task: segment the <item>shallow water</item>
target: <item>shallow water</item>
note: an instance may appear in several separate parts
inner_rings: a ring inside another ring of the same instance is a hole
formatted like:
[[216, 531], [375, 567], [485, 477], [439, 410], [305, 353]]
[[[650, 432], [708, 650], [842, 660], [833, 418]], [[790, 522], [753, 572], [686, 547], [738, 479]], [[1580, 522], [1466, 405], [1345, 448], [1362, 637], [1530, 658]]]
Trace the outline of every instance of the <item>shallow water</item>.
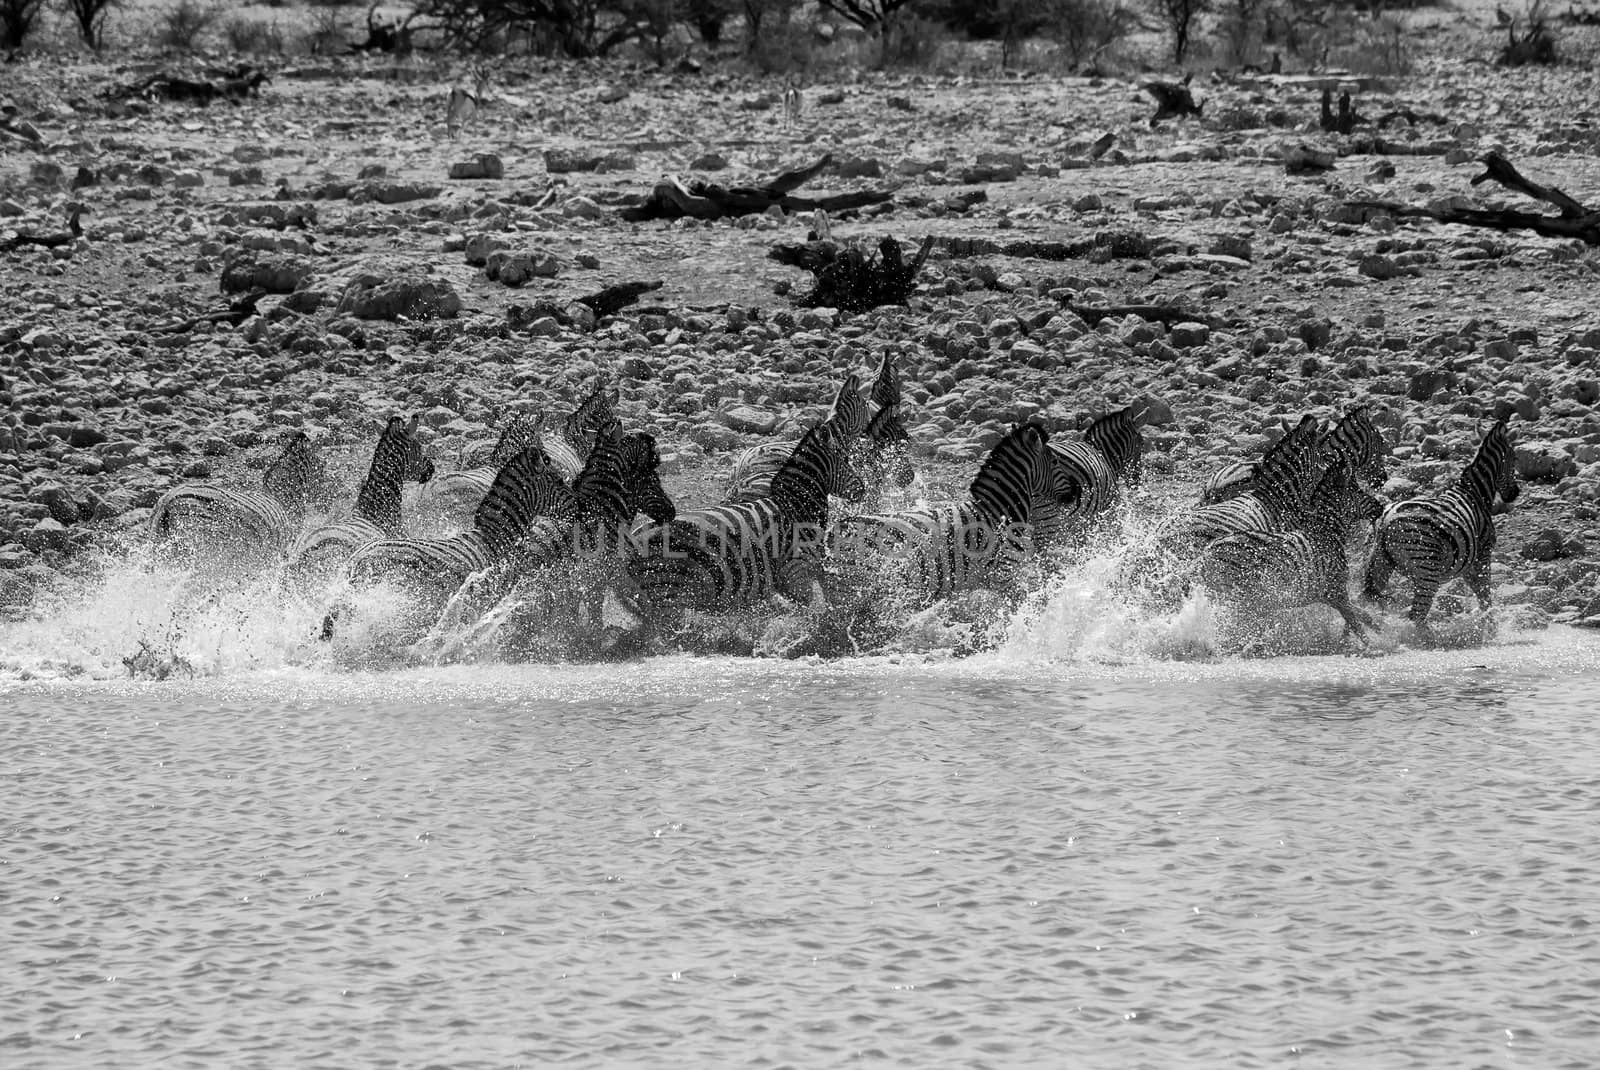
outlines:
[[[135, 568], [50, 607], [44, 619], [0, 629], [0, 699], [8, 732], [0, 757], [0, 1066], [704, 1066], [713, 1065], [1088, 1066], [1589, 1067], [1600, 1040], [1600, 943], [1595, 936], [1600, 776], [1590, 712], [1600, 679], [1600, 636], [1562, 629], [1501, 635], [1486, 645], [1420, 652], [1387, 637], [1370, 657], [1206, 657], [1206, 606], [1154, 621], [1118, 614], [1091, 569], [1071, 576], [1016, 621], [999, 650], [967, 659], [878, 658], [806, 663], [676, 657], [603, 667], [473, 665], [366, 674], [296, 666], [311, 617], [246, 588], [173, 622], [171, 580]], [[157, 641], [201, 675], [154, 684], [108, 680], [136, 640]]]

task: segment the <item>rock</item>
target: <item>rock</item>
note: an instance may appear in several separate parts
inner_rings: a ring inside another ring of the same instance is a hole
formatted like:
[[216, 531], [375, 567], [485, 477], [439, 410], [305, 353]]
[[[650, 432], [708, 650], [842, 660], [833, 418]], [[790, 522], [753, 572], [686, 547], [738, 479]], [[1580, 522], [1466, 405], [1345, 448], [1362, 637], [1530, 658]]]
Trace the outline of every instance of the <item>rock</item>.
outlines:
[[1204, 345], [1209, 341], [1210, 329], [1208, 325], [1192, 321], [1186, 321], [1172, 325], [1170, 329], [1168, 340], [1172, 345], [1181, 349]]
[[489, 255], [485, 265], [486, 275], [490, 279], [512, 287], [520, 286], [535, 278], [553, 278], [559, 273], [560, 263], [552, 254], [541, 251], [528, 251], [514, 252], [507, 250], [497, 250]]
[[602, 88], [597, 97], [599, 102], [608, 104], [620, 102], [629, 96], [630, 90], [626, 85], [614, 84]]
[[1410, 400], [1418, 402], [1427, 402], [1440, 390], [1447, 387], [1453, 388], [1458, 385], [1458, 376], [1454, 371], [1447, 369], [1425, 369], [1411, 374], [1407, 388], [1407, 396]]
[[[263, 170], [258, 165], [229, 170], [227, 175], [229, 187], [265, 185], [265, 178]], [[175, 172], [173, 176], [174, 184], [178, 184], [179, 175]]]
[[1487, 359], [1507, 361], [1516, 360], [1519, 351], [1517, 344], [1508, 338], [1491, 340], [1483, 346], [1483, 356]]
[[1315, 318], [1302, 321], [1297, 330], [1298, 336], [1306, 345], [1308, 349], [1317, 350], [1326, 345], [1331, 340], [1333, 325], [1330, 319], [1324, 318]]
[[881, 161], [874, 157], [851, 157], [838, 160], [833, 164], [831, 170], [841, 178], [878, 178], [883, 176], [884, 169]]
[[510, 248], [506, 239], [494, 234], [474, 234], [465, 240], [464, 256], [467, 263], [477, 266], [484, 266], [493, 253]]
[[1240, 235], [1221, 236], [1215, 240], [1208, 251], [1213, 256], [1226, 257], [1244, 261], [1252, 261], [1252, 245], [1248, 236]]
[[32, 528], [22, 533], [21, 539], [22, 545], [35, 553], [51, 550], [65, 550], [69, 544], [69, 536], [66, 526], [52, 517], [46, 517], [37, 521]]
[[58, 332], [46, 327], [38, 327], [29, 330], [18, 339], [18, 343], [24, 351], [45, 352], [64, 348], [66, 344], [64, 337]]
[[597, 220], [604, 217], [604, 211], [600, 205], [590, 198], [585, 196], [575, 196], [568, 199], [562, 206], [563, 215], [569, 218], [579, 218]]
[[1176, 422], [1172, 407], [1164, 401], [1151, 395], [1144, 395], [1135, 399], [1130, 406], [1133, 411], [1133, 417], [1139, 424], [1149, 426], [1168, 426]]
[[66, 176], [64, 168], [60, 164], [46, 160], [41, 160], [31, 163], [29, 170], [30, 182], [35, 185], [53, 187], [58, 187], [66, 184]]
[[1557, 482], [1577, 473], [1578, 467], [1572, 456], [1556, 447], [1518, 444], [1515, 448], [1516, 475], [1520, 478], [1534, 482]]
[[224, 268], [219, 282], [223, 293], [244, 293], [259, 289], [270, 293], [281, 294], [291, 293], [306, 279], [312, 275], [314, 269], [312, 263], [297, 257], [279, 256], [256, 259], [247, 256], [239, 258]]
[[448, 176], [451, 180], [500, 179], [505, 175], [503, 161], [497, 154], [483, 153], [468, 161], [459, 161], [450, 165]]
[[729, 165], [729, 161], [721, 155], [715, 152], [707, 152], [693, 159], [689, 164], [689, 169], [701, 171], [720, 171], [726, 169]]
[[442, 190], [440, 185], [416, 182], [396, 182], [379, 180], [363, 183], [350, 192], [349, 198], [353, 203], [374, 202], [386, 205], [405, 203], [437, 197]]
[[544, 154], [547, 172], [553, 174], [583, 172], [616, 171], [628, 171], [635, 169], [635, 158], [625, 153], [608, 154], [590, 150], [568, 149], [547, 149]]
[[778, 415], [770, 413], [745, 405], [735, 405], [718, 411], [715, 418], [731, 430], [757, 434], [770, 435], [776, 430], [780, 419]]
[[1402, 274], [1401, 270], [1392, 257], [1378, 254], [1370, 254], [1361, 257], [1358, 266], [1358, 271], [1361, 275], [1378, 280], [1386, 280], [1395, 278]]
[[348, 284], [341, 295], [336, 311], [361, 319], [397, 320], [402, 317], [410, 319], [446, 318], [455, 316], [461, 309], [461, 298], [446, 280], [415, 276], [388, 278], [362, 272]]
[[1560, 531], [1552, 528], [1542, 530], [1525, 543], [1519, 551], [1521, 556], [1532, 561], [1546, 562], [1564, 558], [1579, 557], [1584, 553], [1585, 545], [1581, 537], [1568, 538]]

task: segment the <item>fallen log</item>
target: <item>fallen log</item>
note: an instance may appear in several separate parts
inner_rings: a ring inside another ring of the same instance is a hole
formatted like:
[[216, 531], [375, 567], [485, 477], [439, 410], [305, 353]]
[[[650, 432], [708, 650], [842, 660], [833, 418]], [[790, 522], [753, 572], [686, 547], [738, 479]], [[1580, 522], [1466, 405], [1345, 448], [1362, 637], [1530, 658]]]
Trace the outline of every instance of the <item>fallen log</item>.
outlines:
[[1553, 205], [1559, 213], [1554, 215], [1507, 209], [1434, 208], [1406, 205], [1395, 202], [1358, 200], [1347, 202], [1353, 207], [1385, 211], [1400, 218], [1428, 218], [1436, 221], [1503, 231], [1528, 230], [1545, 237], [1579, 240], [1590, 246], [1600, 246], [1600, 210], [1590, 208], [1558, 189], [1533, 182], [1520, 174], [1512, 164], [1498, 153], [1490, 152], [1481, 159], [1487, 170], [1470, 181], [1472, 185], [1493, 182], [1538, 201]]
[[12, 251], [24, 245], [29, 245], [49, 249], [65, 246], [83, 234], [81, 223], [81, 209], [74, 209], [71, 214], [68, 223], [68, 231], [55, 233], [19, 232], [9, 239], [0, 240], [0, 251]]
[[971, 237], [948, 237], [936, 239], [936, 246], [946, 255], [954, 259], [988, 256], [999, 256], [1050, 261], [1062, 261], [1094, 257], [1108, 259], [1146, 259], [1165, 251], [1177, 251], [1178, 247], [1167, 239], [1153, 238], [1135, 231], [1099, 231], [1086, 239], [1074, 242], [1024, 240], [1002, 243], [989, 238]]
[[627, 282], [609, 286], [594, 294], [576, 298], [576, 302], [589, 307], [599, 317], [614, 315], [622, 309], [636, 302], [642, 294], [661, 289], [664, 284], [661, 279], [649, 282], [637, 281]]
[[676, 179], [666, 179], [656, 184], [650, 194], [637, 203], [623, 207], [619, 213], [623, 219], [631, 222], [680, 218], [715, 219], [765, 213], [775, 205], [790, 213], [822, 210], [834, 215], [890, 201], [893, 195], [887, 191], [868, 191], [813, 198], [795, 196], [793, 191], [813, 178], [833, 162], [830, 154], [806, 167], [783, 173], [764, 186], [726, 188], [700, 179], [686, 185]]
[[260, 86], [270, 80], [269, 75], [260, 68], [245, 64], [227, 71], [219, 72], [220, 76], [204, 80], [192, 79], [165, 72], [154, 74], [133, 85], [111, 88], [101, 93], [102, 99], [121, 100], [132, 98], [153, 99], [207, 105], [219, 99], [237, 103], [248, 96], [258, 95]]
[[258, 313], [257, 303], [268, 294], [265, 289], [257, 289], [241, 295], [233, 300], [227, 308], [194, 316], [179, 322], [154, 328], [154, 333], [188, 333], [202, 323], [222, 324], [227, 323], [236, 327]]
[[1139, 304], [1108, 306], [1097, 306], [1077, 305], [1069, 301], [1064, 303], [1066, 308], [1092, 326], [1108, 318], [1120, 318], [1132, 315], [1150, 322], [1158, 322], [1167, 325], [1207, 319], [1204, 315], [1193, 311], [1167, 305]]

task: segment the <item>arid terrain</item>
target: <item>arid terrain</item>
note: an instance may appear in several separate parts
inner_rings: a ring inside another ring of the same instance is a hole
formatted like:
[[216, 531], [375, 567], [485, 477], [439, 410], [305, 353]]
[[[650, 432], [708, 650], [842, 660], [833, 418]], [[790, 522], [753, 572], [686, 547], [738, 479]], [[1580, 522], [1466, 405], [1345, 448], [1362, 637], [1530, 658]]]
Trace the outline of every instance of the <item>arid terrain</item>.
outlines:
[[[445, 130], [449, 90], [474, 85], [466, 67], [311, 57], [277, 66], [256, 96], [199, 106], [104, 92], [200, 61], [21, 59], [0, 69], [0, 102], [13, 106], [0, 147], [0, 249], [15, 234], [67, 237], [0, 253], [0, 602], [17, 614], [85, 544], [140, 525], [160, 492], [183, 479], [252, 480], [275, 428], [306, 427], [353, 483], [385, 416], [419, 411], [442, 466], [487, 436], [509, 403], [559, 410], [603, 373], [621, 384], [625, 419], [659, 436], [680, 508], [713, 501], [732, 452], [815, 420], [843, 372], [868, 373], [886, 349], [900, 354], [916, 457], [935, 490], [961, 487], [985, 451], [1014, 421], [1039, 416], [1065, 434], [1111, 408], [1150, 398], [1148, 481], [1157, 500], [1186, 500], [1209, 469], [1260, 453], [1284, 418], [1369, 402], [1395, 446], [1391, 498], [1453, 480], [1491, 416], [1512, 409], [1525, 493], [1500, 528], [1497, 599], [1561, 621], [1600, 621], [1600, 249], [1580, 242], [1397, 217], [1350, 201], [1547, 209], [1494, 183], [1472, 184], [1490, 151], [1591, 207], [1600, 207], [1600, 75], [1582, 62], [1510, 71], [1490, 64], [1493, 17], [1474, 9], [1418, 24], [1411, 75], [1197, 73], [1191, 87], [1204, 113], [1151, 126], [1145, 75], [944, 77], [873, 73], [807, 81], [798, 118], [786, 116], [781, 84], [706, 65], [699, 73], [538, 61], [501, 63], [459, 137]], [[910, 303], [857, 314], [797, 306], [811, 278], [766, 258], [773, 243], [804, 241], [811, 214], [629, 223], [618, 212], [665, 176], [751, 186], [826, 154], [834, 160], [801, 194], [885, 190], [887, 203], [831, 219], [835, 237], [937, 239]], [[611, 284], [661, 280], [635, 306], [596, 321], [570, 304]], [[1322, 88], [1348, 89], [1364, 123], [1345, 136], [1318, 127]], [[496, 249], [533, 273], [517, 287], [487, 277], [481, 257]], [[1284, 153], [1301, 144], [1333, 154], [1332, 169], [1288, 173]], [[255, 287], [269, 292], [239, 325], [204, 319]], [[1081, 315], [1072, 308], [1176, 306], [1183, 316]], [[489, 177], [450, 178], [452, 166], [488, 156]]]

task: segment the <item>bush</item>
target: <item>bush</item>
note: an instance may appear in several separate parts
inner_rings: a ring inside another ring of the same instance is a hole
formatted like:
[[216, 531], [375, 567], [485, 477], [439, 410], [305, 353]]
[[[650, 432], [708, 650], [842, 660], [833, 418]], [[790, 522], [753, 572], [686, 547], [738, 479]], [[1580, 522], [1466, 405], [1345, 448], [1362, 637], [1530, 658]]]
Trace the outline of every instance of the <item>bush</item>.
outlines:
[[947, 38], [947, 34], [941, 22], [913, 15], [899, 17], [881, 28], [881, 61], [883, 66], [926, 68], [934, 65]]
[[235, 53], [257, 55], [282, 55], [285, 50], [285, 38], [281, 28], [277, 22], [265, 23], [242, 16], [233, 16], [224, 23], [223, 32], [230, 50]]
[[217, 24], [221, 15], [221, 7], [214, 3], [203, 3], [199, 0], [181, 0], [161, 13], [156, 40], [163, 47], [186, 51], [192, 51], [199, 47], [201, 36], [210, 32]]
[[1181, 65], [1186, 57], [1196, 18], [1210, 9], [1211, 0], [1150, 0], [1155, 13], [1172, 33], [1174, 63]]
[[1044, 32], [1059, 45], [1074, 68], [1082, 67], [1086, 61], [1093, 63], [1115, 45], [1143, 27], [1142, 22], [1135, 10], [1115, 0], [1049, 0], [1046, 4], [1050, 12], [1050, 20]]
[[120, 4], [123, 0], [67, 0], [66, 6], [77, 24], [81, 39], [91, 48], [97, 51], [102, 47], [105, 21], [111, 8]]
[[43, 5], [43, 0], [0, 0], [0, 47], [13, 50], [21, 48]]
[[1542, 0], [1534, 0], [1520, 16], [1510, 18], [1507, 24], [1508, 40], [1497, 56], [1496, 61], [1500, 66], [1518, 67], [1526, 65], [1555, 65], [1559, 60], [1556, 42], [1550, 31]]

